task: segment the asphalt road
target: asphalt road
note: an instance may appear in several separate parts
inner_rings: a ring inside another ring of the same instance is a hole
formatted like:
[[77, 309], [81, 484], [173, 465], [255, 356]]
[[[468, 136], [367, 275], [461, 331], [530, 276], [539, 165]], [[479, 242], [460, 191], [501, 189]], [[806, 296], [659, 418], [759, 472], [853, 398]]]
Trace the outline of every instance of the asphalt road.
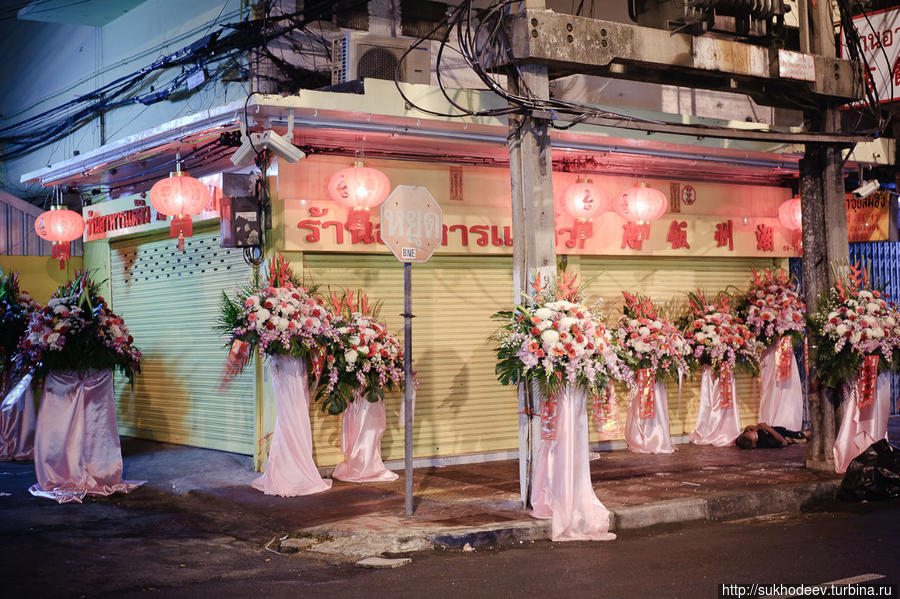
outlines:
[[703, 524], [630, 532], [609, 543], [531, 543], [509, 549], [414, 554], [412, 564], [395, 570], [370, 570], [301, 557], [278, 555], [264, 550], [260, 531], [272, 530], [254, 514], [227, 513], [206, 498], [187, 496], [181, 504], [160, 511], [158, 502], [134, 493], [131, 499], [114, 504], [105, 499], [80, 506], [61, 506], [47, 502], [0, 510], [0, 597], [164, 597], [168, 598], [291, 597], [555, 597], [717, 597], [718, 583], [820, 583], [869, 574], [883, 576], [877, 582], [900, 583], [900, 502], [858, 505], [834, 504], [814, 513], [735, 522]]

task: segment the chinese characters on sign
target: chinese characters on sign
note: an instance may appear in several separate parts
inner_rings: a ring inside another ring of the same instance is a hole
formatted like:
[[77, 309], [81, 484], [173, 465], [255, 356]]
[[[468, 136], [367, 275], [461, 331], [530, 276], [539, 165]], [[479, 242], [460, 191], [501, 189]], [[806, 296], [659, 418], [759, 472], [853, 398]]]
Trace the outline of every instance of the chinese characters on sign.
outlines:
[[667, 242], [671, 244], [671, 249], [690, 248], [687, 239], [687, 223], [684, 221], [673, 220], [670, 226], [667, 237]]
[[728, 246], [729, 251], [734, 251], [733, 238], [733, 224], [732, 220], [728, 220], [728, 221], [716, 224], [716, 229], [714, 234], [714, 238], [718, 247]]
[[630, 222], [626, 222], [623, 226], [622, 249], [626, 248], [637, 250], [642, 250], [643, 241], [649, 238], [650, 232], [650, 224], [639, 224]]
[[758, 224], [756, 230], [757, 250], [762, 251], [774, 251], [774, 227], [763, 224]]

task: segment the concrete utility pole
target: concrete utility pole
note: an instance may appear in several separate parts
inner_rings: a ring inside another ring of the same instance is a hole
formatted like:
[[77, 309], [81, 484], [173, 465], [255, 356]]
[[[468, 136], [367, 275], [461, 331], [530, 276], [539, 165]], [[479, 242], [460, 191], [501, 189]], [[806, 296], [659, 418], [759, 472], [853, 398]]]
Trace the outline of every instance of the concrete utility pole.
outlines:
[[[803, 266], [806, 304], [809, 311], [814, 310], [821, 294], [835, 282], [829, 263], [849, 257], [845, 196], [842, 171], [841, 147], [836, 145], [806, 144], [804, 157], [800, 164], [800, 186], [803, 222]], [[806, 467], [813, 470], [834, 471], [833, 447], [835, 438], [835, 406], [840, 403], [840, 391], [822, 387], [814, 366], [810, 363], [808, 393], [813, 436], [806, 455]], [[830, 2], [818, 2], [812, 8], [812, 44], [815, 54], [830, 57], [836, 56]], [[840, 113], [833, 104], [827, 104], [822, 111], [807, 112], [806, 119], [815, 130], [831, 133], [840, 131]]]
[[[530, 285], [535, 275], [556, 277], [555, 229], [549, 130], [547, 120], [526, 116], [512, 115], [509, 119], [508, 145], [510, 156], [512, 206], [514, 303], [521, 304], [523, 294], [533, 294]], [[540, 440], [540, 411], [542, 399], [539, 389], [518, 385], [520, 489], [523, 505], [529, 507], [531, 498], [532, 469]], [[549, 99], [549, 84], [547, 66], [526, 63], [518, 68], [522, 78], [509, 76], [508, 87], [509, 93], [525, 95], [530, 93], [541, 99]], [[545, 9], [544, 0], [527, 0], [520, 9]]]

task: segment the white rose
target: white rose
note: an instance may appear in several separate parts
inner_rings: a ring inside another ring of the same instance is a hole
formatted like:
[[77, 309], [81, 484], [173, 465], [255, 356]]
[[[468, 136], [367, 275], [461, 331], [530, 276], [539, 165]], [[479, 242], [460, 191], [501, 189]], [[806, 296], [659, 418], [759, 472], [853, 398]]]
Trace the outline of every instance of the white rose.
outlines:
[[261, 308], [257, 313], [257, 322], [265, 322], [271, 317], [271, 313], [265, 308]]
[[859, 332], [855, 332], [851, 334], [850, 340], [851, 344], [857, 344], [861, 339], [861, 333]]
[[358, 353], [353, 350], [349, 350], [344, 352], [344, 357], [347, 364], [353, 364], [357, 361], [358, 357]]
[[54, 314], [59, 314], [68, 310], [68, 307], [64, 304], [57, 304], [53, 309]]
[[707, 337], [707, 335], [701, 332], [699, 332], [694, 335], [695, 340], [700, 342], [704, 341]]
[[541, 338], [544, 344], [551, 346], [556, 343], [557, 343], [559, 339], [559, 335], [557, 331], [550, 329], [541, 332]]
[[288, 325], [288, 320], [283, 318], [278, 318], [276, 323], [275, 324], [276, 328], [281, 331], [283, 331], [287, 329]]
[[896, 320], [892, 317], [889, 316], [884, 319], [884, 324], [887, 326], [891, 327], [895, 326], [896, 322]]
[[358, 346], [360, 343], [360, 337], [355, 335], [354, 336], [350, 336], [348, 340], [349, 343], [354, 346]]
[[535, 311], [534, 315], [543, 320], [546, 320], [551, 318], [553, 314], [551, 310], [545, 307], [542, 307]]
[[839, 317], [839, 313], [835, 311], [833, 311], [829, 313], [827, 317], [828, 320]]
[[564, 317], [559, 320], [558, 325], [559, 325], [559, 329], [565, 332], [569, 331], [573, 325], [577, 324], [577, 319], [570, 317]]
[[838, 324], [835, 328], [835, 333], [836, 331], [837, 335], [841, 336], [845, 335], [849, 328], [847, 325], [843, 324]]
[[637, 328], [640, 324], [638, 320], [634, 319], [630, 319], [628, 323], [628, 326], [632, 328]]
[[867, 313], [872, 313], [877, 312], [880, 308], [880, 307], [877, 303], [871, 302], [867, 304], [866, 309]]
[[639, 334], [643, 336], [646, 336], [650, 334], [650, 330], [649, 327], [643, 326], [639, 328]]
[[870, 338], [876, 339], [884, 337], [885, 333], [883, 329], [879, 327], [875, 327], [868, 332]]

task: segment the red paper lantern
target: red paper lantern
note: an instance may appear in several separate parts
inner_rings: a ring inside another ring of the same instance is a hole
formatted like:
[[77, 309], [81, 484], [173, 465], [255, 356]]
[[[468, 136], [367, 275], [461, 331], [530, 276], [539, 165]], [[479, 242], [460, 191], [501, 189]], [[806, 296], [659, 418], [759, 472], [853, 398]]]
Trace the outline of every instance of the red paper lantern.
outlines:
[[617, 213], [628, 221], [640, 224], [646, 224], [663, 216], [667, 210], [668, 200], [666, 195], [643, 182], [624, 193], [614, 202], [614, 209]]
[[170, 226], [170, 238], [178, 238], [178, 249], [184, 252], [184, 237], [192, 236], [192, 222], [190, 216], [194, 214], [199, 214], [209, 203], [211, 199], [207, 186], [179, 169], [169, 175], [171, 177], [155, 182], [150, 191], [150, 202], [157, 212], [173, 217]]
[[370, 209], [379, 206], [388, 196], [391, 190], [389, 178], [381, 171], [374, 168], [366, 167], [362, 161], [355, 161], [352, 166], [338, 171], [331, 176], [328, 183], [328, 190], [331, 198], [340, 204], [350, 209], [346, 225], [348, 230], [364, 230], [370, 218]]
[[567, 212], [575, 218], [575, 230], [578, 237], [583, 239], [592, 236], [593, 232], [592, 219], [596, 214], [606, 211], [609, 206], [609, 196], [606, 191], [594, 184], [592, 180], [578, 177], [576, 182], [565, 190], [562, 197], [562, 203]]
[[793, 231], [802, 230], [802, 219], [801, 200], [799, 196], [796, 196], [791, 199], [784, 202], [779, 206], [778, 213], [779, 220], [783, 226]]
[[82, 216], [59, 205], [53, 205], [51, 209], [41, 214], [35, 221], [35, 230], [38, 236], [45, 240], [52, 242], [52, 257], [59, 260], [60, 269], [64, 269], [65, 261], [70, 258], [70, 242], [82, 236], [85, 229], [85, 223]]

